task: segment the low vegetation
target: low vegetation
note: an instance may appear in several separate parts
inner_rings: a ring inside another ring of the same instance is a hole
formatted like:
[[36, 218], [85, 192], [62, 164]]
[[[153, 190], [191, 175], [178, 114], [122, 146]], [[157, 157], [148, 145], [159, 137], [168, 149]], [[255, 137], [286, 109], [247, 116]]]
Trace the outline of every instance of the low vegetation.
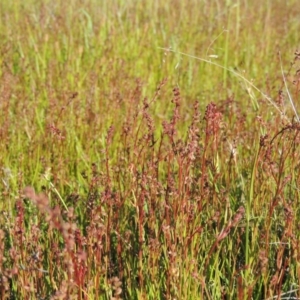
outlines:
[[300, 186], [300, 145], [299, 100], [300, 82], [299, 21], [300, 7], [296, 0], [282, 1], [178, 1], [115, 0], [109, 1], [37, 1], [5, 0], [0, 3], [0, 225], [0, 299], [67, 299], [179, 299], [300, 299]]

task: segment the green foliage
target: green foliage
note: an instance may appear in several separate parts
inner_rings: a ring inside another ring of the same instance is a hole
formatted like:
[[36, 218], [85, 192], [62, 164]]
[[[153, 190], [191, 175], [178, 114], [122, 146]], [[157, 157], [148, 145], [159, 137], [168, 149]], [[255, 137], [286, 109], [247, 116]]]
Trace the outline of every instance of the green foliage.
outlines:
[[181, 1], [112, 0], [90, 1], [11, 1], [0, 1], [0, 254], [0, 299], [267, 299], [300, 297], [299, 236], [299, 126], [297, 113], [300, 87], [299, 62], [299, 8], [297, 1], [207, 1], [203, 0]]

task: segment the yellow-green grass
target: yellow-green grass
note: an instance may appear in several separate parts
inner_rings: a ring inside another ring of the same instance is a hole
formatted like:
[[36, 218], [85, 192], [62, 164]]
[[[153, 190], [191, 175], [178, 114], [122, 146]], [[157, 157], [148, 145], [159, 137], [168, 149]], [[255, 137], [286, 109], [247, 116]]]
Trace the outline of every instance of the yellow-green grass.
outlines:
[[143, 1], [102, 0], [78, 1], [14, 1], [2, 0], [0, 4], [0, 212], [0, 299], [272, 299], [300, 297], [299, 286], [299, 125], [298, 121], [300, 80], [299, 69], [300, 8], [297, 1], [195, 1]]

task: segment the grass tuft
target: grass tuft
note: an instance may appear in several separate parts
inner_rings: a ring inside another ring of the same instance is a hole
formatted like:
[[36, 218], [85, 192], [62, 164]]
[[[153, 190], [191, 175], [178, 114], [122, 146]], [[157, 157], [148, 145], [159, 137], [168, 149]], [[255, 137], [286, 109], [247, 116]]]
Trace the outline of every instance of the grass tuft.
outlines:
[[0, 1], [0, 267], [0, 299], [63, 300], [120, 299], [293, 299], [300, 298], [299, 202], [300, 158], [299, 92], [300, 88], [299, 55], [299, 6], [296, 0], [259, 2], [255, 1], [114, 1], [15, 1]]

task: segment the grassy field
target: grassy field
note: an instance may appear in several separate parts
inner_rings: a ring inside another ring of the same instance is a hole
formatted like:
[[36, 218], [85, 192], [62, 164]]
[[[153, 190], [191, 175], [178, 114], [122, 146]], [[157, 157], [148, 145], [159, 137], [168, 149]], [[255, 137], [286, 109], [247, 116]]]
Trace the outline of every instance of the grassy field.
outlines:
[[1, 0], [0, 8], [0, 299], [69, 300], [165, 299], [169, 300], [222, 299], [300, 299], [300, 126], [298, 114], [300, 110], [300, 7], [297, 0], [228, 0], [224, 1], [188, 0], [98, 0], [25, 0]]

